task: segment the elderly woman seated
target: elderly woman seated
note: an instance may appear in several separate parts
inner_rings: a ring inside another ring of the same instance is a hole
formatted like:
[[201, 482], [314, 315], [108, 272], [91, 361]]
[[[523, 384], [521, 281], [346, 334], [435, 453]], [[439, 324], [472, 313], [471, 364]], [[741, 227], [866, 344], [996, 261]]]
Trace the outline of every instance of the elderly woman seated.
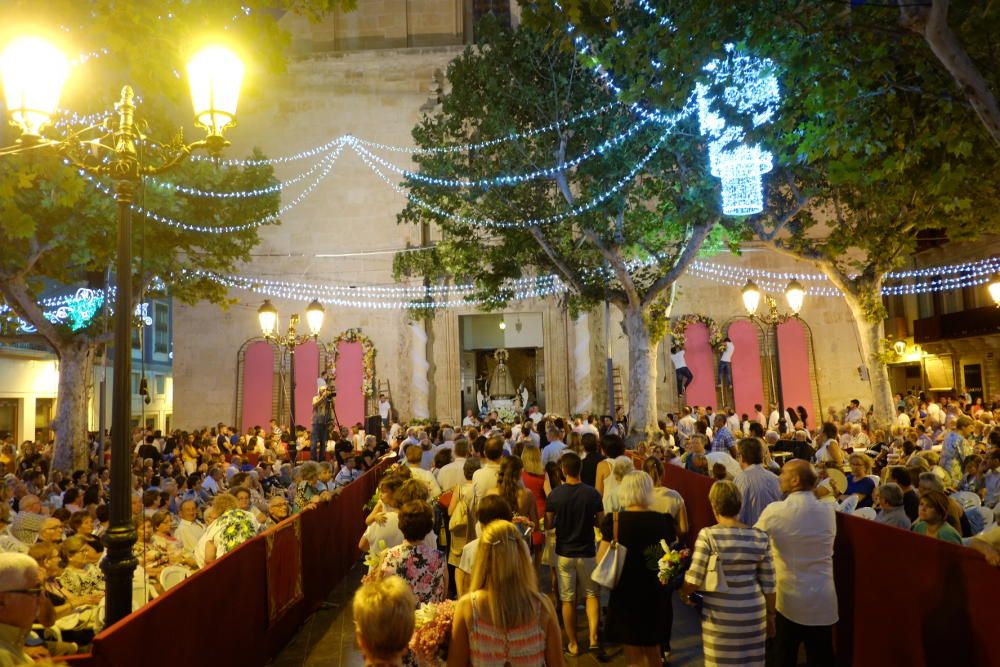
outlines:
[[[104, 598], [103, 592], [95, 592], [84, 595], [75, 595], [66, 590], [59, 581], [64, 570], [59, 549], [50, 544], [41, 543], [32, 546], [28, 553], [36, 561], [45, 574], [42, 585], [43, 593], [51, 603], [55, 614], [54, 626], [61, 631], [63, 640], [83, 645], [91, 643], [95, 632], [103, 626], [103, 619], [98, 611], [98, 606]], [[77, 548], [71, 541], [76, 538], [69, 538], [72, 548]]]
[[69, 595], [79, 598], [94, 599], [94, 596], [104, 596], [105, 583], [103, 573], [94, 561], [97, 553], [82, 536], [74, 536], [65, 541], [60, 548], [61, 555], [66, 564], [65, 568], [57, 578], [59, 586]]
[[877, 493], [880, 510], [875, 519], [876, 522], [896, 527], [905, 530], [910, 530], [911, 522], [905, 511], [903, 490], [897, 483], [888, 483], [880, 486]]
[[865, 454], [856, 452], [849, 456], [851, 471], [847, 476], [847, 487], [845, 493], [840, 497], [842, 501], [855, 494], [858, 498], [857, 508], [873, 506], [873, 494], [876, 485], [874, 480], [869, 477], [872, 473], [873, 460]]

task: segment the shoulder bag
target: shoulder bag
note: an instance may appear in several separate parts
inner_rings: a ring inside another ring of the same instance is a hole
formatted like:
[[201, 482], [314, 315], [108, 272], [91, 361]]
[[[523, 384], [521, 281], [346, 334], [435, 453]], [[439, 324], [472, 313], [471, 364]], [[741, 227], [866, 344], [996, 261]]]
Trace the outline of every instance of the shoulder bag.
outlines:
[[618, 542], [619, 528], [619, 512], [613, 512], [613, 539], [608, 550], [604, 554], [593, 570], [591, 577], [594, 582], [609, 589], [614, 589], [619, 582], [624, 566], [627, 549]]
[[704, 583], [703, 590], [707, 592], [727, 592], [729, 589], [722, 566], [722, 562], [717, 543], [712, 535], [711, 531], [707, 531], [707, 536], [708, 542], [711, 552], [708, 559]]

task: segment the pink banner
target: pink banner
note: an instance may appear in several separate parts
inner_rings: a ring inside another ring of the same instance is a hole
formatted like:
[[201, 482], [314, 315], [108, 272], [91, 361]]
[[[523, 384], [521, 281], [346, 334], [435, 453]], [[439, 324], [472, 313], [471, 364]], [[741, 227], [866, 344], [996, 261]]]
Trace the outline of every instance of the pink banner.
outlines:
[[732, 361], [733, 387], [735, 398], [735, 409], [738, 415], [745, 414], [754, 415], [754, 404], [765, 404], [758, 329], [751, 321], [739, 320], [730, 324], [727, 334], [733, 342], [735, 348]]
[[337, 389], [336, 410], [338, 420], [341, 426], [353, 426], [358, 423], [364, 423], [365, 413], [365, 398], [363, 390], [364, 369], [363, 364], [363, 350], [361, 342], [339, 342], [336, 366], [336, 385]]
[[240, 429], [243, 434], [250, 426], [266, 426], [272, 415], [272, 406], [274, 375], [274, 350], [269, 343], [259, 341], [249, 345], [245, 352], [243, 368], [243, 409]]
[[312, 404], [312, 399], [317, 390], [317, 379], [319, 375], [319, 350], [317, 344], [313, 341], [309, 341], [295, 348], [295, 369], [296, 383], [295, 396], [296, 420], [298, 424], [308, 427], [311, 422]]
[[715, 407], [717, 402], [715, 382], [715, 357], [709, 341], [709, 331], [706, 325], [697, 322], [689, 325], [685, 331], [685, 358], [687, 365], [693, 376], [693, 380], [686, 390], [686, 401], [688, 405], [711, 406]]
[[785, 408], [803, 406], [808, 414], [807, 428], [813, 428], [815, 424], [816, 411], [812, 400], [808, 343], [802, 323], [795, 319], [791, 319], [777, 326], [777, 336], [779, 353], [782, 394]]

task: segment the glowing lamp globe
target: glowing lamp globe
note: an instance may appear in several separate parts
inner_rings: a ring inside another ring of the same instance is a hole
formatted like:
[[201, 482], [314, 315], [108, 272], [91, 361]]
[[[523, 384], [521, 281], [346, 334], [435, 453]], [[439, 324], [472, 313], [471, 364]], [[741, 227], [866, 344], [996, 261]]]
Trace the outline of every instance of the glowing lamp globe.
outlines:
[[225, 129], [235, 124], [235, 115], [242, 81], [244, 74], [244, 65], [237, 55], [230, 50], [220, 46], [210, 46], [197, 53], [188, 64], [187, 69], [196, 124], [206, 130], [209, 144], [211, 149], [220, 149], [229, 143], [223, 137]]
[[992, 299], [997, 306], [1000, 306], [1000, 273], [993, 274], [993, 276], [988, 285], [988, 290]]
[[265, 338], [273, 336], [277, 329], [278, 311], [269, 300], [266, 300], [258, 310], [258, 318], [262, 334]]
[[749, 316], [755, 314], [759, 305], [761, 297], [761, 293], [758, 287], [752, 280], [748, 279], [746, 284], [742, 289], [741, 293], [744, 306]]
[[804, 302], [805, 291], [801, 284], [796, 280], [792, 280], [788, 284], [785, 291], [786, 302], [793, 313], [798, 314]]
[[311, 335], [318, 336], [322, 328], [325, 316], [325, 310], [318, 300], [313, 300], [306, 309], [306, 319]]
[[61, 93], [69, 73], [69, 64], [63, 53], [53, 45], [37, 37], [22, 37], [11, 41], [0, 56], [0, 70], [10, 123], [22, 131], [21, 141], [34, 142], [40, 140], [42, 128], [50, 124], [57, 107]]

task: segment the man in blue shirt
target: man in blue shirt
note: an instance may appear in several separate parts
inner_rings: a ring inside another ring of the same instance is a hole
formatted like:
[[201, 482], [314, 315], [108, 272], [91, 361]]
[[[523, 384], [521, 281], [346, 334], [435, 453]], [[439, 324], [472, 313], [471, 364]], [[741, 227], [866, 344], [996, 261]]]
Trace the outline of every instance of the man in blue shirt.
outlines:
[[711, 452], [718, 452], [727, 453], [737, 459], [734, 436], [729, 430], [727, 426], [727, 417], [723, 414], [716, 414], [714, 420], [715, 433], [712, 441]]

